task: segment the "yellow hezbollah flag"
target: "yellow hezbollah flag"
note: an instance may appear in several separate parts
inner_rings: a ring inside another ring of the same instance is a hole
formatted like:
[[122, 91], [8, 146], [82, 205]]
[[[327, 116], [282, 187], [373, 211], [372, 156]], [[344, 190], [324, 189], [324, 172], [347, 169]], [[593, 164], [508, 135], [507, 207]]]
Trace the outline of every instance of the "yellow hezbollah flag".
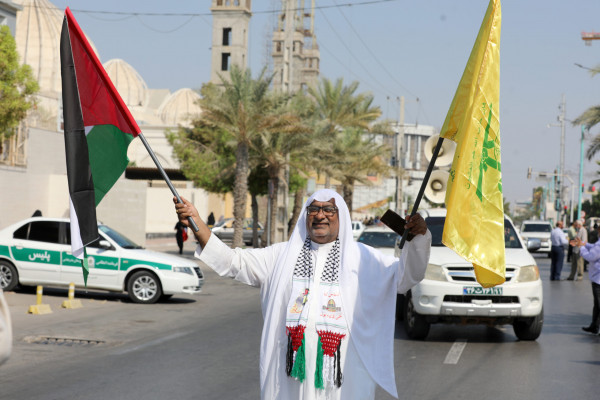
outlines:
[[477, 281], [484, 287], [491, 287], [505, 282], [504, 218], [501, 173], [499, 119], [499, 55], [501, 16], [500, 0], [491, 0], [472, 51], [439, 136], [456, 142], [457, 146], [451, 170], [446, 197], [447, 214], [443, 234], [443, 243], [473, 264]]

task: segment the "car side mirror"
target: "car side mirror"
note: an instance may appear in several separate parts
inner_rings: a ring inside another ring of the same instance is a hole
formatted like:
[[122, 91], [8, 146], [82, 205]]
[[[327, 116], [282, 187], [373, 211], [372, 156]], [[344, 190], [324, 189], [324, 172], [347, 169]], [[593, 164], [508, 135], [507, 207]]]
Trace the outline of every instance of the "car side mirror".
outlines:
[[114, 249], [112, 245], [106, 240], [100, 240], [99, 243], [99, 247], [106, 250], [110, 250]]
[[527, 241], [527, 248], [529, 252], [534, 252], [540, 249], [541, 247], [541, 243], [540, 239], [534, 238], [529, 238]]

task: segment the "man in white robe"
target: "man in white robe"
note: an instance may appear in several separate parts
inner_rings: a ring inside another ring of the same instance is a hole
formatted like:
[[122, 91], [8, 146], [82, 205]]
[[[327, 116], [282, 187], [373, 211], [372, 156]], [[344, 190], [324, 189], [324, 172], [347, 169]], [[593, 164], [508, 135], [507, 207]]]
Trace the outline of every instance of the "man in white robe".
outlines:
[[375, 249], [353, 241], [350, 213], [342, 197], [333, 190], [319, 190], [308, 199], [289, 241], [260, 249], [231, 249], [217, 238], [201, 220], [195, 207], [184, 199], [175, 205], [179, 220], [187, 225], [187, 218], [192, 217], [200, 229], [194, 233], [199, 244], [195, 255], [222, 276], [227, 276], [249, 285], [261, 288], [262, 311], [264, 322], [261, 340], [260, 359], [261, 399], [374, 399], [376, 384], [397, 398], [393, 359], [393, 345], [396, 293], [404, 293], [423, 279], [429, 258], [431, 236], [422, 217], [417, 215], [408, 218], [406, 227], [415, 237], [405, 245], [400, 259], [385, 255]]

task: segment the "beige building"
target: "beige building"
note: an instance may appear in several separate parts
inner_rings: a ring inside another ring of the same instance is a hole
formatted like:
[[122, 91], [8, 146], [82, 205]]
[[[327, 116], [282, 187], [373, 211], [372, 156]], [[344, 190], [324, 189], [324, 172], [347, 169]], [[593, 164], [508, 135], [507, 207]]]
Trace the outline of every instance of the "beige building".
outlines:
[[231, 65], [235, 64], [244, 69], [247, 67], [248, 57], [247, 58], [248, 46], [249, 24], [251, 16], [251, 0], [212, 0], [211, 12], [213, 20], [212, 35], [211, 82], [215, 84], [220, 84], [221, 80], [220, 76], [228, 81]]
[[283, 10], [279, 16], [277, 29], [273, 33], [272, 55], [274, 76], [273, 85], [275, 89], [290, 93], [294, 93], [301, 89], [305, 89], [318, 83], [319, 75], [320, 54], [314, 29], [314, 19], [315, 1], [313, 0], [311, 10], [305, 10], [304, 0], [282, 0]]

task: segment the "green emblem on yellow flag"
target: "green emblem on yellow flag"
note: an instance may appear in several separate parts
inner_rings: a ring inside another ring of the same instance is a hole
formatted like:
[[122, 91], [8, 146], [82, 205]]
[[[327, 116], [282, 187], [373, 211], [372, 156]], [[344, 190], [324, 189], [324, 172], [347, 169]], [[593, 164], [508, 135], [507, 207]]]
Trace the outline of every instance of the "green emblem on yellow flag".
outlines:
[[499, 85], [501, 10], [500, 0], [491, 0], [472, 51], [439, 136], [456, 142], [457, 146], [450, 174], [446, 196], [447, 215], [443, 235], [443, 243], [473, 264], [478, 282], [486, 288], [505, 282], [504, 218], [501, 173], [499, 116]]

